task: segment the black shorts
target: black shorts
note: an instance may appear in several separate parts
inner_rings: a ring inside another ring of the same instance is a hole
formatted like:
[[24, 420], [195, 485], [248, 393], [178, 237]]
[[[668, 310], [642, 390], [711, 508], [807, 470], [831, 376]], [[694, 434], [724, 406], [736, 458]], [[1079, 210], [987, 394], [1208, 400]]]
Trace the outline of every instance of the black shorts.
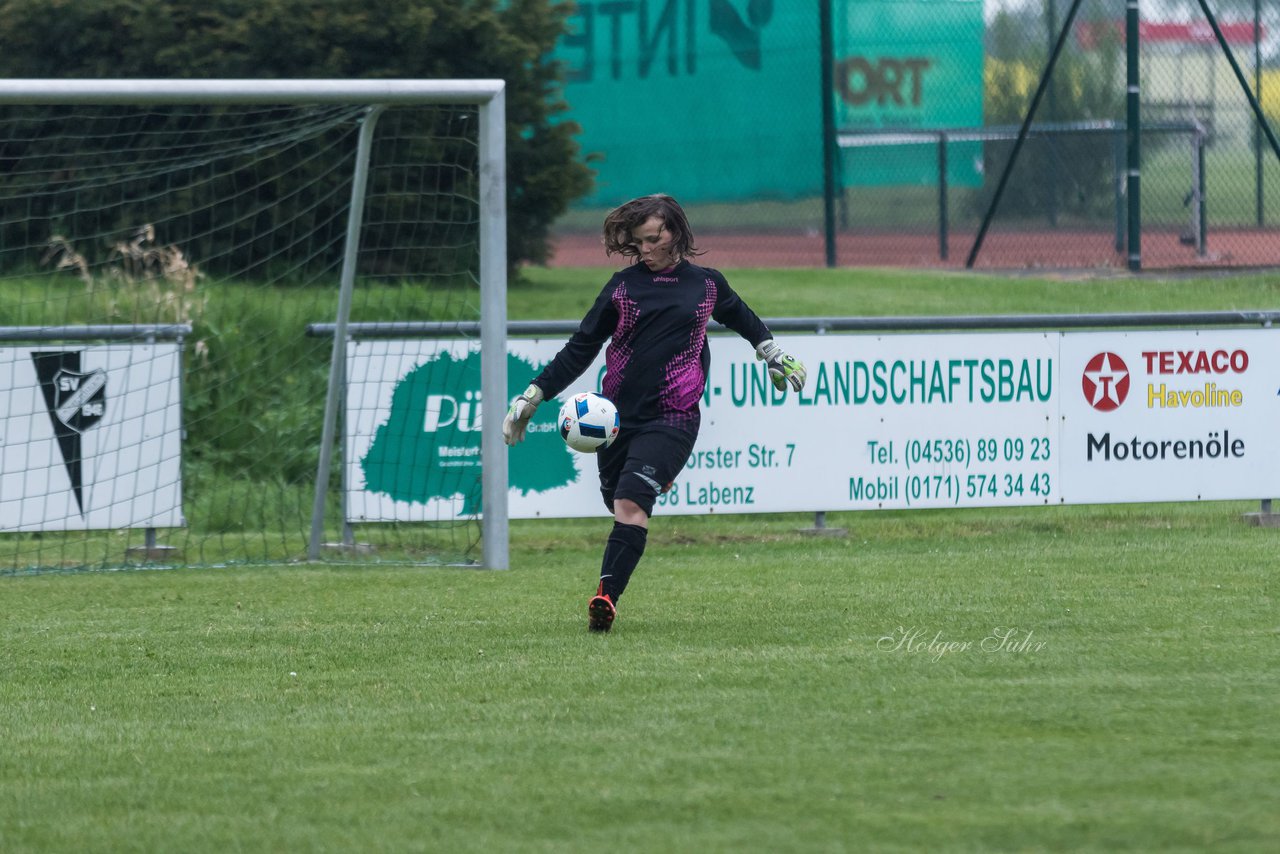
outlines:
[[613, 513], [615, 500], [624, 498], [633, 501], [643, 509], [647, 515], [651, 515], [658, 495], [666, 490], [686, 464], [691, 454], [696, 438], [693, 434], [664, 425], [652, 425], [622, 430], [614, 443], [598, 454], [598, 460], [601, 494], [607, 508]]

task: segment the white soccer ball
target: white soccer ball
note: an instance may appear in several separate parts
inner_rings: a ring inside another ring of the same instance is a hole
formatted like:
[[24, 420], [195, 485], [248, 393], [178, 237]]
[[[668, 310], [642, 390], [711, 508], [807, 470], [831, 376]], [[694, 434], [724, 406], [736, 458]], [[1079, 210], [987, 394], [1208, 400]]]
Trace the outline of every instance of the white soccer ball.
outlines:
[[565, 402], [559, 414], [559, 430], [566, 444], [573, 450], [584, 453], [596, 453], [612, 444], [620, 431], [620, 419], [616, 406], [605, 397], [589, 392], [576, 394]]

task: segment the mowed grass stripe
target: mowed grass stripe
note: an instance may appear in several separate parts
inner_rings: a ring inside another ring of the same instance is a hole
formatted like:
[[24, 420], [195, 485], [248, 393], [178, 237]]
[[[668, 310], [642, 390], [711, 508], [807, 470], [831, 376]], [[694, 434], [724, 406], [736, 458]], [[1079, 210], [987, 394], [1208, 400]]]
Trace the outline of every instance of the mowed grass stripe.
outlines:
[[[849, 529], [840, 541], [798, 534], [812, 519], [796, 516], [655, 519], [655, 540], [608, 637], [587, 635], [584, 608], [596, 574], [601, 520], [515, 523], [512, 571], [321, 567], [77, 574], [5, 580], [0, 842], [5, 850], [590, 850], [739, 850], [1264, 849], [1279, 836], [1274, 601], [1269, 561], [1275, 534], [1242, 524], [1238, 503], [829, 515], [828, 524]], [[1016, 629], [1022, 649], [994, 649], [1001, 630]]]

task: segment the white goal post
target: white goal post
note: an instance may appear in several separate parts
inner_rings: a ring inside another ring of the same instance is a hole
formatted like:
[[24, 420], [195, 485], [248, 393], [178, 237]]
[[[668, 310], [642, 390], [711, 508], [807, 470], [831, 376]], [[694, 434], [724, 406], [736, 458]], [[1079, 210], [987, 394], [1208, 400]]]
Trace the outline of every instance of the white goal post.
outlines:
[[[351, 105], [364, 106], [351, 185], [351, 202], [342, 257], [339, 294], [315, 487], [308, 557], [314, 561], [320, 552], [336, 427], [342, 403], [347, 324], [350, 315], [374, 127], [385, 108], [424, 105], [461, 105], [478, 109], [479, 293], [481, 349], [481, 396], [495, 407], [503, 406], [507, 395], [506, 313], [507, 259], [506, 245], [505, 84], [503, 80], [246, 80], [224, 79], [186, 80], [96, 80], [0, 79], [0, 107], [19, 105], [58, 106], [89, 105], [153, 106], [190, 105], [241, 106]], [[481, 544], [485, 568], [508, 568], [507, 453], [498, 430], [487, 429], [481, 435]]]

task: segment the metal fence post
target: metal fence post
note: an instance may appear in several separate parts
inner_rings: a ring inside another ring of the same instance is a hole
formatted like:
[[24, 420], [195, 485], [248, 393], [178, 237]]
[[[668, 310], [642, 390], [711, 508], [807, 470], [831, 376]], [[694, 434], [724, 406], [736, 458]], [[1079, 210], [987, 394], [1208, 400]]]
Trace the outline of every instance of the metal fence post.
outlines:
[[949, 192], [947, 174], [948, 169], [947, 154], [948, 136], [944, 130], [938, 134], [937, 148], [938, 166], [939, 241], [940, 258], [944, 261], [948, 260], [949, 248], [948, 196]]

